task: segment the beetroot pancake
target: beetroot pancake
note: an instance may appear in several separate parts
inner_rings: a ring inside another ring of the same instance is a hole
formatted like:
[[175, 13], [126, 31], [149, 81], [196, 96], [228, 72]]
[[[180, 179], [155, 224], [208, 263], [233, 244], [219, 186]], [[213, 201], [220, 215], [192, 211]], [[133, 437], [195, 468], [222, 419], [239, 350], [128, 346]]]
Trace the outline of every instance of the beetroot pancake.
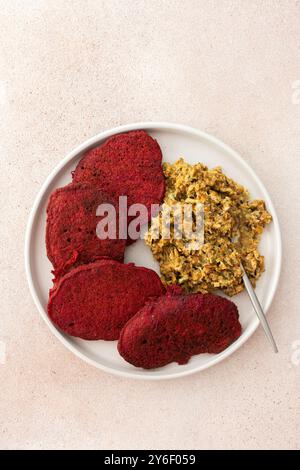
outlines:
[[120, 331], [125, 324], [149, 299], [163, 294], [165, 290], [158, 275], [153, 271], [142, 267], [138, 267], [133, 264], [123, 264], [109, 260], [103, 260], [84, 266], [80, 266], [64, 276], [50, 293], [48, 305], [48, 314], [52, 321], [67, 334], [89, 340], [113, 340], [118, 339]]
[[234, 303], [224, 298], [211, 294], [192, 294], [186, 295], [174, 294], [168, 294], [147, 303], [125, 326], [121, 332], [118, 344], [119, 353], [126, 361], [137, 367], [142, 367], [146, 369], [160, 367], [172, 362], [183, 364], [187, 363], [191, 356], [202, 353], [220, 353], [241, 335], [241, 326], [238, 319], [238, 310]]
[[96, 227], [101, 218], [96, 216], [97, 207], [102, 203], [109, 203], [115, 206], [116, 202], [112, 198], [96, 188], [81, 184], [70, 184], [54, 191], [50, 198], [47, 209], [46, 242], [47, 254], [54, 267], [54, 272], [56, 277], [64, 274], [72, 267], [91, 262], [103, 257], [107, 257], [123, 261], [126, 240], [112, 239], [99, 239], [96, 233]]
[[147, 207], [148, 214], [146, 218], [142, 220], [142, 224], [147, 222], [151, 217], [150, 209], [152, 204], [160, 204], [163, 200], [165, 189], [165, 180], [162, 168], [162, 154], [159, 145], [152, 137], [142, 130], [116, 135], [110, 138], [102, 145], [87, 152], [78, 164], [73, 174], [73, 182], [85, 182], [91, 184], [103, 191], [107, 191], [112, 194], [117, 198], [120, 196], [127, 196], [128, 207], [134, 204], [142, 204]]

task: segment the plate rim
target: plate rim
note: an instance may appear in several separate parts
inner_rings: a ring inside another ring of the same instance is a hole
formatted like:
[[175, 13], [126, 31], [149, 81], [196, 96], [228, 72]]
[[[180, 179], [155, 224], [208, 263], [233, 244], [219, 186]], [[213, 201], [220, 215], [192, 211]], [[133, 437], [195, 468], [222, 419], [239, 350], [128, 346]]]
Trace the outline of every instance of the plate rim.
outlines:
[[274, 282], [270, 287], [270, 291], [265, 308], [265, 314], [269, 310], [276, 292], [280, 277], [282, 262], [282, 239], [278, 217], [270, 195], [261, 180], [250, 166], [239, 153], [216, 137], [204, 131], [186, 125], [162, 121], [147, 121], [122, 125], [105, 130], [92, 136], [71, 150], [53, 169], [45, 180], [37, 194], [30, 212], [26, 228], [24, 250], [25, 271], [30, 293], [41, 316], [51, 331], [65, 347], [86, 363], [116, 376], [144, 380], [169, 380], [191, 375], [211, 367], [222, 361], [238, 349], [252, 336], [259, 324], [259, 320], [255, 318], [252, 324], [244, 334], [224, 351], [213, 358], [209, 363], [196, 366], [192, 370], [180, 371], [170, 374], [152, 375], [150, 371], [137, 374], [130, 371], [122, 371], [106, 366], [87, 356], [69, 342], [57, 328], [53, 325], [48, 317], [36, 291], [32, 274], [30, 249], [34, 224], [38, 209], [43, 197], [49, 186], [62, 168], [79, 154], [94, 146], [99, 141], [119, 133], [140, 129], [149, 130], [153, 128], [161, 130], [170, 130], [188, 133], [206, 140], [223, 149], [241, 164], [256, 182], [264, 195], [273, 218], [273, 226], [276, 233], [277, 243], [277, 252], [274, 271]]

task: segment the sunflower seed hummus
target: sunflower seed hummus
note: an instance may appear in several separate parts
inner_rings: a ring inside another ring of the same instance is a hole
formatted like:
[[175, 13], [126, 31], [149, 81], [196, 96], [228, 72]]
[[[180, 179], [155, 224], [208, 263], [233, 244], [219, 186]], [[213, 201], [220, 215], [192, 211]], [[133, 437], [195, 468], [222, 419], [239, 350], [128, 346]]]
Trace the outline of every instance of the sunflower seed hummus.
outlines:
[[[243, 187], [225, 175], [219, 167], [211, 169], [202, 164], [190, 165], [181, 158], [174, 164], [164, 163], [164, 172], [166, 179], [166, 193], [163, 206], [159, 214], [152, 219], [151, 225], [145, 236], [146, 244], [151, 248], [154, 258], [159, 262], [162, 280], [166, 284], [180, 284], [186, 291], [199, 292], [211, 292], [218, 289], [231, 296], [243, 291], [241, 261], [254, 286], [264, 269], [264, 257], [258, 252], [258, 246], [264, 227], [271, 222], [271, 216], [267, 211], [263, 200], [250, 200], [248, 191]], [[204, 209], [204, 239], [200, 244], [183, 236], [180, 240], [176, 235], [174, 216], [170, 218], [170, 227], [165, 227], [163, 215], [167, 207], [178, 203], [182, 205], [188, 203], [194, 207], [201, 202]], [[170, 228], [170, 238], [163, 237], [163, 231]]]

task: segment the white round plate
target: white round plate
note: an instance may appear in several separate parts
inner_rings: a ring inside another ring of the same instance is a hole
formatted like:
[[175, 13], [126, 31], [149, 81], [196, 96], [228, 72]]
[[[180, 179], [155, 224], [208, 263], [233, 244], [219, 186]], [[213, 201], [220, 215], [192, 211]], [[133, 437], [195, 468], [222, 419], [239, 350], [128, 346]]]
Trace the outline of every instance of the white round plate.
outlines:
[[[233, 353], [253, 334], [259, 323], [245, 292], [233, 298], [238, 307], [243, 331], [240, 338], [223, 352], [216, 355], [203, 354], [192, 357], [187, 365], [170, 364], [162, 368], [147, 371], [128, 364], [117, 353], [116, 342], [94, 341], [85, 341], [65, 335], [54, 326], [47, 316], [46, 309], [49, 289], [52, 284], [51, 265], [46, 256], [45, 236], [46, 207], [49, 196], [54, 189], [70, 182], [72, 171], [85, 151], [100, 144], [112, 135], [137, 129], [144, 129], [159, 142], [165, 161], [174, 162], [182, 156], [190, 163], [202, 162], [210, 167], [221, 166], [226, 174], [249, 189], [252, 198], [264, 199], [268, 210], [272, 215], [273, 221], [265, 231], [262, 238], [260, 249], [265, 258], [266, 270], [259, 281], [256, 290], [265, 312], [269, 309], [278, 283], [281, 265], [281, 238], [278, 220], [270, 196], [257, 176], [240, 155], [214, 137], [187, 126], [167, 123], [146, 122], [122, 126], [101, 133], [88, 140], [68, 154], [52, 172], [43, 185], [34, 203], [27, 226], [25, 246], [25, 262], [30, 291], [39, 312], [50, 329], [62, 343], [83, 360], [103, 370], [122, 376], [146, 379], [165, 379], [182, 377], [207, 368], [221, 361]], [[158, 265], [153, 259], [150, 249], [145, 246], [141, 239], [126, 250], [125, 262], [131, 262], [154, 269], [159, 272]], [[270, 347], [266, 339], [266, 348]]]

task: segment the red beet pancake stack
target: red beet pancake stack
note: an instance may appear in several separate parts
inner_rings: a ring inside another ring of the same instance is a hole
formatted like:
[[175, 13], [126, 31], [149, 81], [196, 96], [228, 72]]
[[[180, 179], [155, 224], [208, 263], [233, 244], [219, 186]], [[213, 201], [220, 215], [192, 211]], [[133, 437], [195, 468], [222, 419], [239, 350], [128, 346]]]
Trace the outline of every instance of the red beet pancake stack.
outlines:
[[234, 303], [224, 298], [210, 294], [173, 295], [169, 294], [149, 302], [126, 324], [121, 333], [118, 344], [119, 353], [128, 362], [138, 367], [149, 369], [163, 366], [174, 361], [183, 364], [187, 363], [191, 356], [202, 353], [220, 353], [239, 337], [241, 333], [241, 326], [238, 319], [238, 310]]
[[[127, 205], [143, 204], [148, 210], [140, 224], [146, 223], [151, 217], [151, 204], [162, 204], [165, 188], [165, 181], [162, 169], [162, 156], [159, 144], [145, 132], [140, 130], [110, 137], [103, 145], [87, 152], [81, 160], [73, 173], [73, 183], [53, 191], [48, 204], [46, 236], [47, 255], [54, 267], [55, 283], [49, 295], [48, 316], [64, 333], [87, 340], [118, 340], [118, 350], [122, 357], [131, 364], [148, 369], [163, 366], [174, 361], [185, 365], [191, 356], [201, 353], [220, 353], [240, 336], [241, 330], [236, 306], [227, 299], [209, 294], [185, 294], [179, 286], [164, 287], [158, 275], [152, 270], [132, 264], [123, 264], [125, 245], [131, 243], [134, 239], [119, 237], [119, 222], [126, 226], [119, 216], [119, 197], [123, 195], [128, 197]], [[97, 227], [105, 215], [97, 216], [97, 210], [101, 204], [111, 204], [116, 214], [115, 233], [105, 239], [97, 237]]]
[[127, 321], [152, 297], [156, 297], [163, 294], [165, 290], [158, 275], [154, 271], [131, 264], [123, 264], [109, 260], [103, 260], [84, 266], [80, 266], [64, 276], [50, 294], [48, 306], [48, 313], [52, 321], [62, 330], [70, 335], [90, 340], [113, 340], [118, 339], [120, 331]]
[[82, 184], [70, 184], [54, 191], [50, 198], [47, 209], [47, 217], [46, 240], [47, 254], [54, 267], [56, 277], [62, 275], [72, 268], [82, 264], [89, 263], [103, 257], [108, 257], [119, 261], [123, 261], [126, 240], [116, 239], [110, 239], [100, 240], [96, 233], [97, 224], [102, 218], [96, 216], [97, 207], [102, 203], [109, 203], [118, 208], [117, 203], [112, 197], [95, 188]]

